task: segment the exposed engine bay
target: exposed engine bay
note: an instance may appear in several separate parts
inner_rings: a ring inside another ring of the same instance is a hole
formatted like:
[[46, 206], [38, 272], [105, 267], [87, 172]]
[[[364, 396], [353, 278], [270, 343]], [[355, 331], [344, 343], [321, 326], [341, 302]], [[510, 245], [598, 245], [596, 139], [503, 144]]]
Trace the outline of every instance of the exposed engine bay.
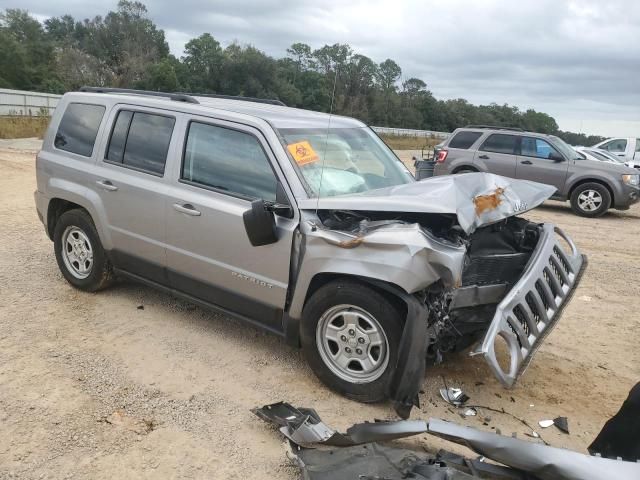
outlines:
[[541, 225], [516, 217], [510, 217], [493, 224], [478, 229], [467, 236], [458, 224], [454, 215], [407, 213], [337, 211], [319, 211], [318, 215], [324, 226], [330, 229], [350, 233], [353, 238], [340, 244], [344, 248], [354, 248], [364, 241], [366, 234], [376, 229], [395, 224], [419, 224], [424, 231], [442, 241], [465, 249], [461, 278], [457, 285], [446, 286], [439, 280], [415, 295], [429, 308], [430, 339], [427, 354], [432, 362], [441, 362], [443, 354], [463, 350], [479, 340], [486, 331], [496, 311], [496, 306], [521, 276], [539, 240]]
[[[292, 276], [300, 291], [306, 291], [317, 272], [354, 277], [403, 303], [406, 313], [394, 373], [388, 387], [388, 397], [392, 398], [397, 414], [406, 419], [412, 407], [418, 405], [418, 394], [428, 363], [440, 362], [448, 353], [469, 349], [469, 355], [483, 357], [498, 380], [507, 388], [513, 387], [530, 362], [539, 346], [558, 321], [586, 266], [586, 259], [567, 235], [554, 225], [530, 222], [516, 216], [542, 203], [553, 194], [553, 186], [479, 173], [440, 177], [356, 195], [345, 195], [300, 202], [301, 209], [299, 263]], [[300, 315], [304, 299], [294, 294], [289, 310], [291, 315]]]

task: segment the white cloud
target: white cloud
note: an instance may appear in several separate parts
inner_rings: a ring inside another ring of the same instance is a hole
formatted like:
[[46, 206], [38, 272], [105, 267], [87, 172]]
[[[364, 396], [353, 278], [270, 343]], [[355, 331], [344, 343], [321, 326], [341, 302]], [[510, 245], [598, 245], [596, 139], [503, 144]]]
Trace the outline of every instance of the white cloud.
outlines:
[[[177, 4], [168, 0], [146, 0], [150, 15], [165, 32], [173, 53], [180, 57], [185, 41], [207, 31], [225, 46], [235, 40], [254, 45], [272, 55], [281, 56], [291, 43], [302, 41], [316, 48], [325, 44], [345, 43], [378, 62], [390, 57], [403, 67], [403, 77], [418, 76], [425, 81], [438, 98], [466, 98], [475, 103], [508, 103], [551, 113], [563, 128], [610, 135], [640, 135], [640, 3], [635, 0], [501, 0], [399, 0], [395, 2], [376, 0], [346, 2], [341, 0], [183, 0]], [[28, 9], [40, 17], [68, 13], [80, 18], [105, 13], [116, 6], [116, 2], [99, 8], [78, 0], [22, 0], [13, 7]]]

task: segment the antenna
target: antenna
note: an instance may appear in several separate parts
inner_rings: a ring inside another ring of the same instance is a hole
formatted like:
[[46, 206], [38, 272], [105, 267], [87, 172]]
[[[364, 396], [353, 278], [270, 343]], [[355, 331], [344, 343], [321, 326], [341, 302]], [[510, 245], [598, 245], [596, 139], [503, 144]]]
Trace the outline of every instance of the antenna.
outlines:
[[319, 185], [317, 194], [316, 205], [316, 215], [317, 217], [320, 197], [322, 190], [322, 186], [324, 170], [328, 144], [328, 138], [330, 131], [333, 108], [334, 105], [335, 93], [338, 75], [338, 68], [336, 64], [336, 70], [335, 74], [331, 100], [330, 107], [327, 129], [325, 140], [324, 151], [322, 159], [322, 163], [320, 177]]

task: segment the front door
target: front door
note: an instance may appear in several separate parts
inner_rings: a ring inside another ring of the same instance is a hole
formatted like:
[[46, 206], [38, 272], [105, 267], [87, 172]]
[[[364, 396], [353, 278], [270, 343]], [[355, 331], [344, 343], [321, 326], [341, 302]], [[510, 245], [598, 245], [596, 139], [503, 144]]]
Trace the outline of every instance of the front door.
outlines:
[[480, 166], [481, 170], [508, 177], [515, 178], [516, 174], [516, 150], [518, 137], [508, 134], [491, 134], [483, 143], [476, 153], [474, 159], [474, 164]]
[[554, 186], [558, 192], [563, 191], [565, 184], [568, 167], [568, 160], [563, 157], [551, 144], [542, 138], [529, 137], [521, 136], [520, 153], [518, 156], [516, 175], [519, 179], [529, 180]]
[[279, 173], [268, 145], [258, 130], [234, 123], [195, 117], [189, 122], [185, 133], [183, 158], [173, 173], [167, 203], [167, 260], [169, 279], [173, 288], [243, 316], [274, 331], [282, 332], [282, 316], [287, 294], [293, 233], [297, 225], [297, 220], [276, 216], [278, 241], [269, 245], [255, 247], [250, 244], [243, 222], [243, 213], [249, 209], [251, 200], [259, 198], [275, 203]]
[[106, 218], [102, 219], [111, 237], [113, 249], [110, 253], [116, 267], [158, 282], [164, 282], [166, 228], [165, 219], [165, 194], [168, 186], [165, 180], [165, 167], [175, 145], [172, 140], [176, 117], [147, 108], [120, 106], [111, 115], [111, 134], [88, 184], [88, 188], [96, 193], [100, 198]]

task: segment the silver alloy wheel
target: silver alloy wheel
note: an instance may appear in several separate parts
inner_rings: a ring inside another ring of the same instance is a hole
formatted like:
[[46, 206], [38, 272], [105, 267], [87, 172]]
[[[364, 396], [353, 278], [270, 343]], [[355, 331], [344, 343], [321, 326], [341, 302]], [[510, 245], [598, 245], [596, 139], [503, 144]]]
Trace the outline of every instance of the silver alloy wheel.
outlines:
[[332, 307], [325, 312], [319, 320], [316, 332], [316, 344], [322, 359], [327, 367], [338, 377], [351, 383], [370, 383], [379, 378], [387, 368], [389, 361], [389, 344], [385, 333], [380, 323], [370, 314], [361, 308], [352, 305], [344, 304]]
[[75, 226], [68, 226], [63, 233], [61, 245], [63, 261], [68, 271], [75, 277], [79, 279], [85, 279], [90, 275], [93, 265], [93, 251], [91, 243], [87, 235], [79, 228]]
[[584, 211], [588, 212], [592, 212], [598, 209], [602, 205], [603, 199], [601, 195], [598, 191], [589, 189], [589, 190], [582, 191], [578, 197], [578, 206]]

